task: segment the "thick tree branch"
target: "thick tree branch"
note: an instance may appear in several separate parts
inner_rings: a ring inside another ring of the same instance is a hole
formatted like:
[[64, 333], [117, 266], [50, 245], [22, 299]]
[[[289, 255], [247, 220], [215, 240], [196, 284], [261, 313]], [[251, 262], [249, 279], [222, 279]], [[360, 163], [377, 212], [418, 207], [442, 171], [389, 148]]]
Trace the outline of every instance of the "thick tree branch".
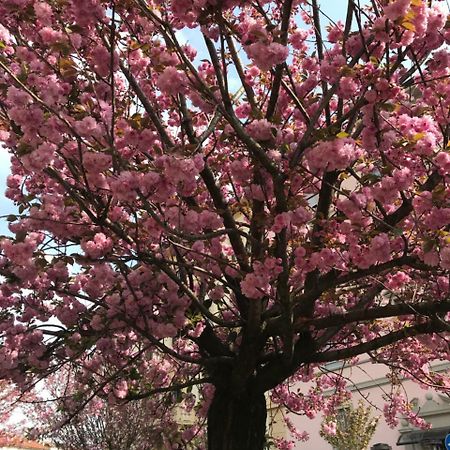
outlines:
[[418, 316], [429, 317], [438, 313], [445, 313], [450, 312], [450, 301], [440, 301], [417, 303], [402, 303], [398, 304], [374, 307], [368, 307], [364, 309], [351, 311], [343, 314], [337, 314], [310, 320], [298, 321], [295, 325], [296, 332], [302, 330], [300, 329], [311, 327], [317, 330], [337, 326], [342, 327], [351, 324], [357, 324], [362, 322], [391, 317], [406, 316]]
[[424, 323], [406, 327], [377, 338], [367, 342], [338, 350], [321, 353], [315, 353], [305, 359], [304, 364], [312, 363], [338, 361], [350, 358], [373, 351], [377, 350], [405, 339], [425, 334], [442, 332], [448, 330], [448, 325], [433, 321], [428, 321]]

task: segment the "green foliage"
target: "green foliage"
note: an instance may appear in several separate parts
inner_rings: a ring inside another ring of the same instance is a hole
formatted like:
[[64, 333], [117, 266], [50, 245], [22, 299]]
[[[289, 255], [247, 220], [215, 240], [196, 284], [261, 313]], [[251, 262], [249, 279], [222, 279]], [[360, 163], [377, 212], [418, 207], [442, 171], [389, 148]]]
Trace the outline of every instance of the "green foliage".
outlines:
[[371, 417], [372, 408], [369, 406], [365, 406], [363, 401], [360, 401], [355, 409], [352, 405], [348, 405], [336, 414], [325, 417], [321, 427], [320, 435], [337, 450], [366, 450], [373, 435], [374, 435], [380, 417]]

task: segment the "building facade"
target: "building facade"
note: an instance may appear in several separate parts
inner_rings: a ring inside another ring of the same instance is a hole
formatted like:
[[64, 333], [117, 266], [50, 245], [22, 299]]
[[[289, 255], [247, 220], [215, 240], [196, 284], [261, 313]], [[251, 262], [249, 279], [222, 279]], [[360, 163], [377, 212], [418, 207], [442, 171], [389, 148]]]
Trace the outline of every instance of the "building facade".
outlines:
[[[376, 444], [385, 444], [396, 450], [445, 450], [444, 443], [445, 436], [450, 432], [450, 390], [446, 396], [430, 388], [426, 389], [407, 379], [401, 380], [401, 384], [394, 389], [399, 389], [413, 405], [417, 415], [427, 421], [432, 427], [428, 430], [421, 430], [414, 427], [403, 418], [399, 418], [399, 425], [395, 428], [389, 428], [383, 416], [383, 409], [386, 395], [390, 394], [393, 387], [390, 379], [387, 375], [387, 367], [380, 364], [373, 364], [367, 359], [353, 366], [343, 367], [341, 363], [334, 363], [327, 368], [331, 370], [341, 370], [343, 376], [350, 380], [349, 389], [352, 393], [352, 400], [355, 404], [362, 398], [374, 408], [374, 415], [382, 415], [369, 447], [375, 450], [382, 450], [384, 446], [376, 446]], [[302, 416], [289, 415], [297, 429], [309, 432], [310, 438], [307, 442], [296, 443], [295, 450], [332, 450], [331, 446], [320, 435], [320, 430], [323, 417], [319, 416], [312, 420]], [[436, 362], [432, 367], [435, 372], [450, 372], [450, 363]]]

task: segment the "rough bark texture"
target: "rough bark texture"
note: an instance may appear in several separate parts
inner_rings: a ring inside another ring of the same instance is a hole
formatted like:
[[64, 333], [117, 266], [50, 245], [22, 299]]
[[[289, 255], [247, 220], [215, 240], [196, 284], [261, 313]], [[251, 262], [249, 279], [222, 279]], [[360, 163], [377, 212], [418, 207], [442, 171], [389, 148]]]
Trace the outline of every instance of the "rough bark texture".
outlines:
[[264, 394], [252, 392], [250, 387], [239, 394], [233, 393], [229, 390], [221, 389], [216, 390], [215, 395], [209, 410], [208, 417], [208, 450], [263, 450], [265, 442], [266, 419], [267, 415], [266, 403]]

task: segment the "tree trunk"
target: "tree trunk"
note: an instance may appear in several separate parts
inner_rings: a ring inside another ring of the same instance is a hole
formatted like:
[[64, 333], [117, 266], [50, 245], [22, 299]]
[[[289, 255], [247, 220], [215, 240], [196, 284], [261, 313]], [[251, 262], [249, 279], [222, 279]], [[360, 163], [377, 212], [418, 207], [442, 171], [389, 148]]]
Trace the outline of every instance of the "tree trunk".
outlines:
[[254, 393], [249, 387], [238, 395], [229, 390], [221, 388], [216, 390], [208, 414], [208, 450], [264, 450], [267, 412], [265, 397], [263, 393]]

